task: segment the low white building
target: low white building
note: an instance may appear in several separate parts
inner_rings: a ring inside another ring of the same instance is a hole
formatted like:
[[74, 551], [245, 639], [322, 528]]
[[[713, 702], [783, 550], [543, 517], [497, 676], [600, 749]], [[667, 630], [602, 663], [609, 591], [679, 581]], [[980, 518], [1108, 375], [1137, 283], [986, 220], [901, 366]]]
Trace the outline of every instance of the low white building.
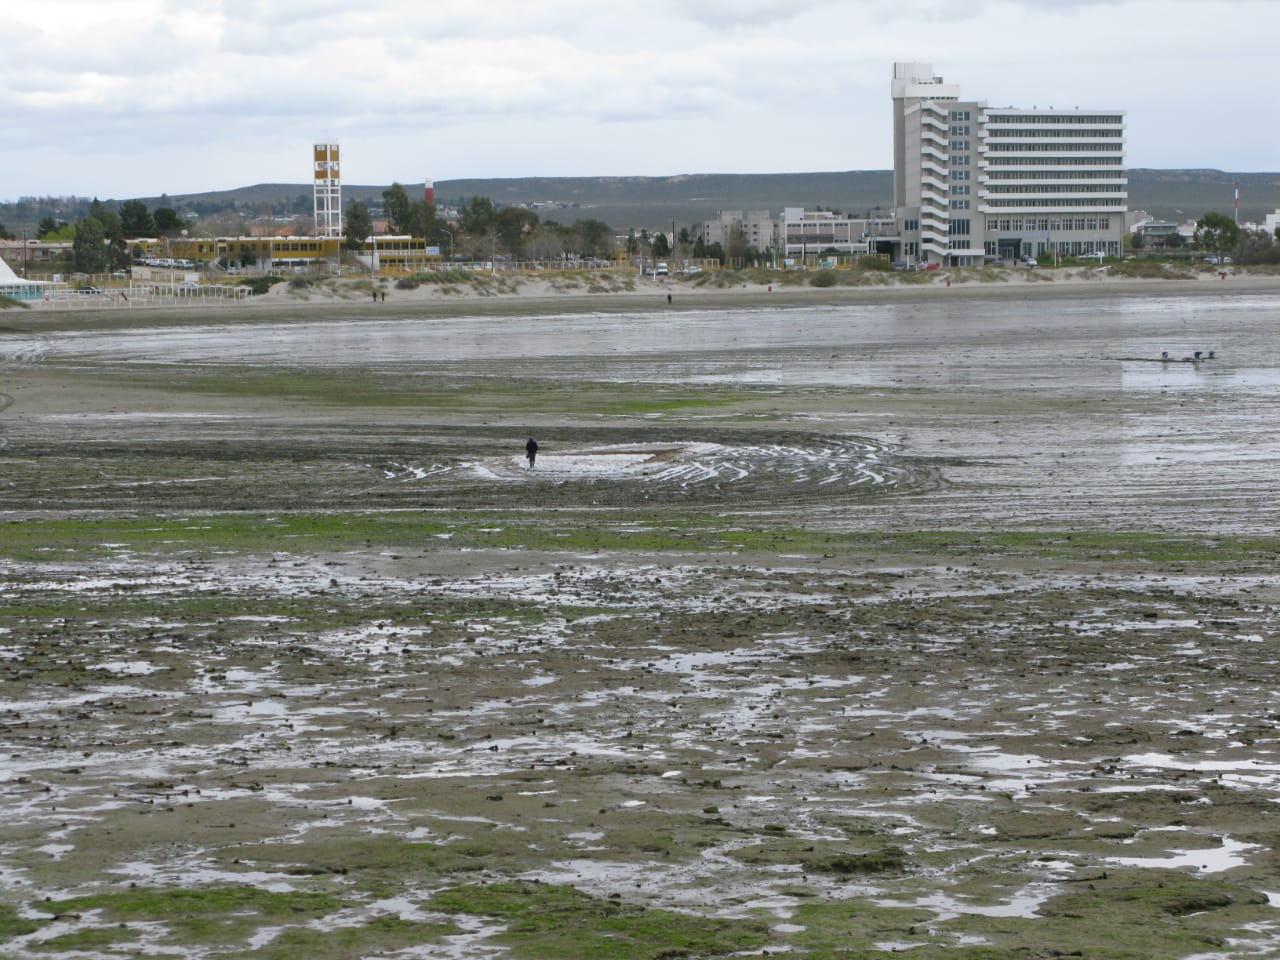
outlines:
[[891, 251], [893, 241], [898, 239], [897, 225], [892, 217], [851, 217], [829, 211], [810, 211], [797, 207], [786, 207], [783, 213], [780, 228], [781, 251], [785, 257], [805, 257], [833, 250], [841, 254], [860, 255]]

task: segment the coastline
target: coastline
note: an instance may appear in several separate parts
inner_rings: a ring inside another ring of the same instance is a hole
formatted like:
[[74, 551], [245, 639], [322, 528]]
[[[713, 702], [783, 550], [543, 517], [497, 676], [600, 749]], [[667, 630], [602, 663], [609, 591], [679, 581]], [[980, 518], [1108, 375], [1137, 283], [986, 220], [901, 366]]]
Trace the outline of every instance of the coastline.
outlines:
[[[30, 328], [151, 326], [179, 322], [277, 322], [356, 313], [361, 317], [543, 314], [774, 307], [859, 305], [982, 299], [1075, 300], [1114, 297], [1216, 297], [1246, 294], [1280, 295], [1280, 274], [1200, 271], [1187, 277], [1134, 278], [1101, 275], [1096, 268], [1069, 268], [1060, 270], [942, 271], [924, 278], [891, 274], [860, 285], [817, 287], [793, 283], [739, 282], [725, 285], [699, 280], [601, 277], [601, 283], [565, 278], [481, 276], [474, 282], [424, 283], [408, 290], [397, 286], [395, 278], [334, 279], [299, 289], [283, 281], [264, 294], [237, 301], [189, 299], [147, 304], [108, 301], [92, 304], [42, 303], [0, 311], [0, 324], [9, 329]], [[370, 298], [376, 284], [380, 299]]]

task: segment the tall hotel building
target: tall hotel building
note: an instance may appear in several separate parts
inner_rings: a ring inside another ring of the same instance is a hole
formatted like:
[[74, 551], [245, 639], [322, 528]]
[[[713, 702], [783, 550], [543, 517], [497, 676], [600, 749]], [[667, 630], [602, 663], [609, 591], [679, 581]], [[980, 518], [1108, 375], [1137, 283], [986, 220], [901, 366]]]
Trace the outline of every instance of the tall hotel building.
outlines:
[[1098, 252], [1120, 256], [1127, 209], [1123, 111], [993, 108], [982, 102], [962, 99], [958, 85], [944, 83], [927, 63], [896, 63], [893, 69], [892, 91], [894, 120], [894, 207], [902, 238], [901, 256], [912, 261], [953, 266], [981, 264], [985, 256], [1001, 258], [1071, 256]]

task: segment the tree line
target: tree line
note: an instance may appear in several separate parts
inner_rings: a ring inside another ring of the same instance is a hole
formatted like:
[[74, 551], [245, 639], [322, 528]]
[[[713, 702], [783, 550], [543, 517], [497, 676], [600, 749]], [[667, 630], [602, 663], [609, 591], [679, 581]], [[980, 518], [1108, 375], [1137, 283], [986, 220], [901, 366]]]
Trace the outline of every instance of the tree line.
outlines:
[[[1234, 262], [1242, 264], [1280, 264], [1280, 226], [1270, 233], [1264, 229], [1252, 229], [1240, 226], [1231, 216], [1210, 211], [1199, 218], [1189, 244], [1196, 250], [1206, 252], [1219, 257], [1230, 256]], [[1180, 233], [1174, 233], [1160, 239], [1164, 249], [1184, 249], [1189, 243]], [[1141, 233], [1132, 234], [1132, 250], [1145, 250], [1146, 244]]]
[[[411, 199], [403, 185], [397, 182], [382, 193], [382, 211], [390, 234], [411, 236], [440, 247], [443, 255], [451, 259], [484, 260], [500, 255], [523, 259], [538, 259], [573, 253], [580, 256], [605, 258], [613, 253], [613, 233], [608, 225], [596, 219], [580, 219], [569, 225], [541, 219], [535, 211], [517, 206], [499, 207], [488, 197], [478, 196], [460, 202], [456, 221], [447, 221], [439, 216], [435, 206], [423, 198]], [[372, 211], [364, 201], [356, 200], [348, 204], [344, 212], [346, 244], [350, 250], [359, 250], [373, 233]]]
[[[446, 259], [485, 260], [498, 256], [520, 259], [550, 259], [571, 255], [582, 258], [608, 259], [620, 253], [658, 259], [673, 256], [677, 247], [687, 257], [724, 259], [725, 253], [720, 244], [707, 245], [683, 228], [674, 236], [642, 230], [637, 234], [633, 229], [621, 242], [609, 224], [594, 218], [579, 219], [569, 224], [542, 218], [534, 211], [522, 206], [498, 206], [486, 195], [461, 199], [456, 219], [448, 222], [440, 218], [434, 205], [422, 198], [413, 200], [398, 181], [382, 193], [382, 210], [389, 234], [410, 236], [438, 246]], [[366, 201], [354, 200], [344, 209], [346, 245], [352, 251], [360, 250], [373, 234], [373, 213]]]
[[[477, 196], [461, 200], [456, 220], [444, 220], [425, 198], [413, 199], [398, 181], [382, 193], [382, 212], [391, 234], [412, 236], [438, 246], [447, 259], [484, 260], [499, 256], [517, 259], [548, 259], [566, 256], [607, 259], [621, 253], [661, 260], [678, 256], [746, 263], [763, 255], [749, 246], [740, 230], [728, 230], [724, 244], [708, 244], [684, 227], [674, 234], [630, 230], [625, 238], [618, 238], [609, 225], [597, 219], [580, 219], [568, 225], [541, 219], [535, 211], [519, 206], [498, 207], [489, 197]], [[127, 243], [131, 238], [177, 236], [188, 224], [173, 207], [161, 206], [151, 211], [143, 200], [125, 200], [116, 208], [95, 198], [74, 226], [49, 212], [40, 219], [37, 232], [41, 241], [71, 243], [70, 266], [80, 273], [103, 273], [127, 268], [134, 256]], [[1192, 244], [1198, 249], [1220, 256], [1232, 256], [1237, 263], [1280, 263], [1280, 228], [1272, 233], [1241, 228], [1231, 217], [1212, 211], [1199, 218]], [[356, 199], [346, 206], [346, 248], [358, 252], [373, 233], [373, 215], [367, 203]], [[18, 239], [0, 222], [0, 239]], [[1142, 249], [1140, 235], [1134, 235], [1134, 249]]]

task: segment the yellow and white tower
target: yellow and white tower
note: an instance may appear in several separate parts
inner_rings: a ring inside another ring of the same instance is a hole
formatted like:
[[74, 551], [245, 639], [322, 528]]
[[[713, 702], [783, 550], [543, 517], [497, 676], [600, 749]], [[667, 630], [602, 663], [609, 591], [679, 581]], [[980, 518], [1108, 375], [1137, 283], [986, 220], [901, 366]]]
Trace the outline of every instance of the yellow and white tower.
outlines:
[[315, 143], [313, 154], [313, 191], [315, 230], [317, 237], [341, 237], [343, 231], [339, 146], [336, 142]]

